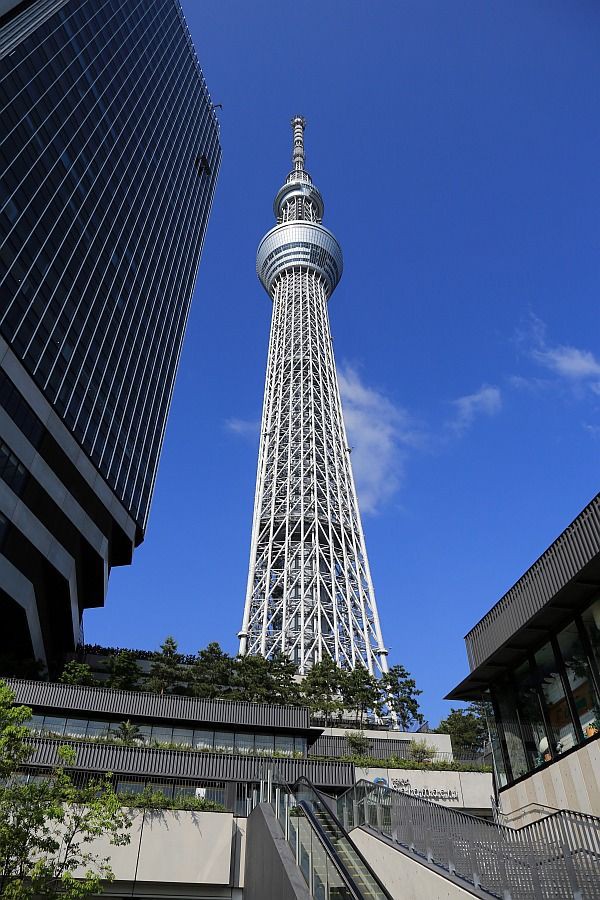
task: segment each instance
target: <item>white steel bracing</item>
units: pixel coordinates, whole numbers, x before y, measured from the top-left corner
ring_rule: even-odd
[[[278,224],[262,240],[257,257],[258,275],[274,301],[263,410],[247,594],[240,638],[240,654],[260,654],[268,658],[281,651],[295,661],[302,674],[328,654],[342,668],[364,667],[376,676],[387,671],[387,652],[383,644],[355,489],[332,348],[327,302],[342,273],[342,253],[333,235],[321,223],[324,202],[304,169],[303,118],[292,119],[294,133],[293,170],[274,201]]]

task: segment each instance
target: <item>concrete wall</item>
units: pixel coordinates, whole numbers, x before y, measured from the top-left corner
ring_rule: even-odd
[[[291,849],[284,837],[271,806],[265,803],[256,807],[248,818],[247,829],[244,900],[310,900],[310,895],[303,877],[297,866]]]
[[[347,728],[339,728],[331,727],[323,729],[322,734],[326,736],[334,736],[343,737],[350,731],[361,731],[366,737],[378,740],[411,741],[419,741],[431,746],[435,747],[437,751],[446,754],[452,752],[451,738],[448,734],[411,733],[396,731],[392,731],[361,729],[357,725],[357,729]]]
[[[451,808],[471,811],[487,815],[491,814],[493,790],[491,773],[376,768],[355,768],[356,780],[363,779],[374,782],[380,780],[390,787],[404,792],[440,803]]]
[[[124,886],[157,883],[179,885],[241,886],[243,882],[243,849],[245,822],[235,821],[231,813],[220,813],[164,810],[147,810],[138,812],[134,815],[130,831],[130,844],[123,846],[112,846],[107,839],[98,839],[90,846],[91,852],[103,858],[108,856],[116,879],[112,889]]]
[[[595,740],[562,758],[558,759],[545,769],[531,775],[518,784],[501,791],[499,797],[501,810],[512,818],[516,828],[525,823],[518,809],[534,804],[534,809],[537,804],[562,809],[570,809],[600,817],[600,740]],[[547,814],[547,810],[539,809],[536,818]]]
[[[365,831],[359,828],[351,832],[351,839],[366,859],[394,900],[450,900],[463,900],[474,896],[481,897],[481,893],[464,888],[408,855]]]

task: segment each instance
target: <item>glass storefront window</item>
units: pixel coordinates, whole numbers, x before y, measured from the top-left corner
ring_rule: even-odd
[[[529,768],[533,769],[550,760],[549,743],[543,716],[537,684],[538,680],[537,674],[531,667],[528,660],[516,668],[514,675],[515,688],[522,734]]]
[[[63,735],[66,722],[65,717],[56,717],[46,716],[44,720],[44,732],[52,734]]]
[[[173,735],[173,730],[171,727],[157,726],[152,726],[152,740],[157,742],[166,743],[172,743]]]
[[[109,732],[109,723],[106,722],[90,720],[88,721],[86,737],[97,738],[106,737]]]
[[[306,756],[307,750],[307,739],[304,737],[295,737],[294,741],[295,747],[295,752],[300,753],[304,756]]]
[[[293,737],[277,735],[275,738],[275,751],[287,755],[292,756],[294,751],[294,741]]]
[[[513,781],[528,773],[527,759],[521,735],[520,724],[517,717],[515,694],[511,684],[505,680],[495,687],[495,698],[500,717],[498,724],[499,735],[504,745],[511,771]]]
[[[574,704],[581,728],[586,738],[594,735],[598,727],[597,723],[600,718],[600,700],[596,693],[593,675],[588,657],[581,640],[579,632],[575,623],[571,623],[559,634],[557,638],[570,686]]]
[[[260,754],[273,754],[274,750],[274,735],[256,734],[255,741],[256,752]]]
[[[234,734],[230,732],[222,732],[216,731],[215,734],[214,748],[223,752],[227,752],[232,753],[234,750]]]
[[[594,600],[582,616],[583,625],[591,646],[592,655],[595,662],[597,671],[600,670],[600,598]],[[600,732],[600,709],[596,706],[596,711],[595,726],[592,722],[588,727],[587,736],[593,736],[594,733]]]
[[[490,740],[493,761],[498,787],[504,787],[508,782],[508,776],[501,746],[501,739],[490,693],[488,690],[484,696],[483,703]]]
[[[535,663],[540,686],[545,701],[548,721],[551,733],[548,737],[548,744],[540,747],[544,760],[549,761],[577,744],[577,739],[559,668],[551,644],[547,643],[535,655]]]
[[[33,715],[25,724],[30,730],[37,732],[42,732],[44,723],[44,716],[40,715]]]
[[[245,733],[237,733],[235,737],[235,746],[236,752],[250,754],[254,752],[254,735]]]
[[[145,743],[149,743],[151,739],[152,730],[152,726],[146,725],[138,725],[138,729],[140,737]]]
[[[85,736],[87,731],[88,721],[87,719],[80,719],[68,718],[66,724],[64,734],[69,737],[78,737]]]
[[[194,747],[202,749],[212,749],[214,741],[214,732],[211,730],[194,729]]]
[[[188,746],[192,746],[194,733],[192,729],[177,728],[173,728],[172,739],[172,743]]]

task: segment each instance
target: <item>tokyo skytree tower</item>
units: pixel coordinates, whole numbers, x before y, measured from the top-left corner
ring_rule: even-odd
[[[342,274],[342,250],[332,233],[321,224],[324,210],[323,198],[304,168],[304,118],[293,118],[293,170],[275,197],[274,208],[277,224],[263,237],[257,252],[257,275],[273,302],[273,309],[264,398],[247,591],[240,641],[240,653],[271,657],[280,651],[297,663],[301,675],[328,654],[341,668],[364,667],[376,676],[387,671],[387,652],[383,643],[355,489],[332,348],[327,303]]]

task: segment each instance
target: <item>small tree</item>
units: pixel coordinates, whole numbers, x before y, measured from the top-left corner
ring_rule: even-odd
[[[460,750],[471,749],[475,751],[481,751],[485,745],[488,737],[487,726],[482,704],[472,703],[465,708],[451,708],[450,713],[445,719],[441,720],[436,732],[450,734],[453,750]]]
[[[113,732],[116,738],[126,745],[131,746],[141,740],[142,736],[139,727],[131,722],[129,719],[120,723],[117,729]]]
[[[238,656],[235,660],[233,682],[234,694],[237,699],[253,702],[266,703],[271,702],[275,691],[270,669],[270,662],[262,656],[252,655]]]
[[[327,725],[332,715],[342,710],[343,706],[341,699],[341,670],[329,656],[325,656],[322,661],[315,663],[308,672],[303,681],[302,690],[305,702],[315,715],[322,715]]]
[[[341,697],[344,708],[355,712],[357,721],[360,717],[360,724],[362,728],[364,716],[366,712],[377,708],[380,695],[380,685],[376,678],[370,674],[368,670],[361,666],[352,670],[346,671],[340,671],[340,677]]]
[[[70,660],[64,667],[58,681],[64,684],[84,686],[93,686],[98,685],[88,664],[79,662],[75,660]]]
[[[183,680],[183,674],[177,642],[169,635],[161,645],[160,650],[154,654],[151,666],[148,684],[150,689],[160,694],[173,693]]]
[[[14,696],[5,684],[0,681],[0,777],[4,779],[0,786],[0,897],[9,900],[33,900],[37,898],[76,900],[101,892],[103,882],[112,880],[113,874],[107,858],[101,858],[90,850],[89,845],[94,839],[108,836],[112,845],[129,843],[128,827],[130,820],[113,789],[108,776],[94,780],[82,788],[76,788],[64,768],[74,764],[75,752],[71,747],[59,748],[59,763],[43,781],[24,783],[17,773],[17,768],[26,761],[31,749],[27,742],[28,729],[22,725],[32,715],[29,707],[12,707]]]
[[[352,754],[359,756],[366,756],[369,754],[370,746],[369,738],[361,731],[356,731],[354,732],[346,732],[345,736],[350,747]]]
[[[188,689],[193,696],[211,699],[216,698],[225,698],[231,693],[234,674],[234,660],[225,652],[221,648],[217,642],[210,642],[205,649],[199,651],[190,668],[188,675]]]
[[[437,751],[436,747],[428,744],[422,740],[411,740],[408,751],[408,755],[411,760],[422,763],[429,763],[435,758]]]
[[[406,732],[413,724],[422,724],[423,717],[419,710],[419,705],[417,697],[423,692],[416,687],[416,682],[402,665],[394,665],[389,671],[382,676],[380,684],[382,693],[381,706],[386,707],[391,712],[395,713],[399,727]]]
[[[107,685],[112,688],[121,690],[134,691],[139,689],[140,673],[135,654],[131,651],[127,650],[122,650],[115,654],[111,654],[108,659],[107,670],[109,674]]]
[[[271,698],[271,702],[285,705],[300,705],[302,702],[300,686],[296,678],[298,674],[297,667],[293,661],[283,653],[278,653],[270,660],[270,666],[271,686],[273,693]]]

